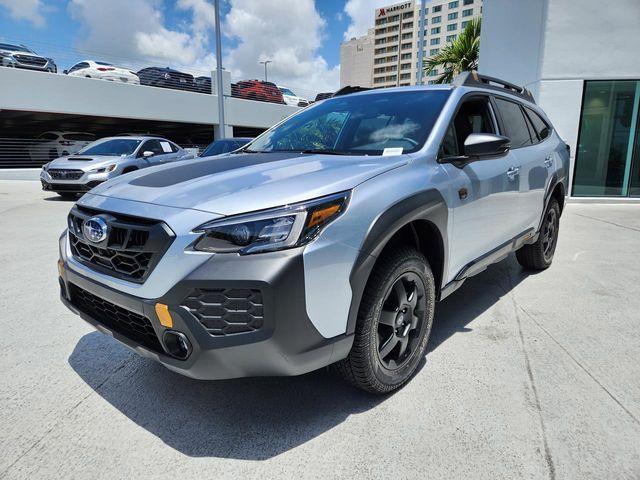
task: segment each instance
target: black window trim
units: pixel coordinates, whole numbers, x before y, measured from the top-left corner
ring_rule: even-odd
[[[454,121],[461,107],[465,102],[475,98],[483,98],[487,101],[494,129],[499,136],[503,130],[498,118],[498,113],[493,101],[493,96],[487,93],[479,91],[473,91],[463,95],[458,102],[456,108],[449,121],[439,142],[436,159],[438,163],[444,164],[445,163],[450,163],[447,159],[452,157],[440,157],[440,152],[448,130],[452,127]]]

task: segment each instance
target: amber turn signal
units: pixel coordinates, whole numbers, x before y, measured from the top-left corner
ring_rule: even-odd
[[[155,311],[161,324],[162,325],[167,328],[173,328],[173,321],[167,305],[158,302],[155,306]]]

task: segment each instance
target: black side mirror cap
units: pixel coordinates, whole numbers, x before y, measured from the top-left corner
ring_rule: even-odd
[[[471,133],[466,139],[464,143],[464,154],[471,159],[480,159],[486,157],[500,156],[506,153],[510,148],[510,139],[501,135],[486,133]]]

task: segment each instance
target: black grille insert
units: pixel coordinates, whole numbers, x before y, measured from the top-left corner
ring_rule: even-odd
[[[81,178],[84,173],[82,170],[64,169],[50,169],[46,172],[51,176],[52,179],[61,180],[77,180]]]
[[[150,273],[157,264],[173,240],[173,234],[166,225],[161,222],[90,210],[75,206],[70,213],[68,221],[71,251],[78,260],[92,268],[107,274],[138,283],[144,282]],[[93,216],[98,216],[104,220],[108,227],[106,238],[99,242],[92,242],[85,238],[83,230],[84,222]]]
[[[256,289],[239,288],[227,289],[195,289],[182,301],[182,306],[189,310],[200,322],[212,336],[219,336],[256,331],[262,327],[264,322],[264,310],[262,292]]]
[[[26,55],[14,55],[14,58],[23,64],[28,65],[42,67],[47,63],[47,60],[43,58],[30,56]]]
[[[71,303],[81,311],[108,328],[150,349],[159,353],[163,353],[163,349],[160,343],[153,327],[149,319],[143,316],[107,301],[73,284],[69,283],[69,292],[71,296]]]

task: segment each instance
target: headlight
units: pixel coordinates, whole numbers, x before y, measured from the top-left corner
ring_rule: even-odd
[[[99,173],[110,172],[114,170],[117,166],[116,164],[112,164],[105,167],[96,168],[89,170],[89,172],[94,173]]]
[[[243,255],[291,248],[307,244],[317,236],[323,228],[342,214],[347,206],[350,194],[344,192],[326,197],[285,207],[252,214],[241,215],[213,221],[198,227],[195,232],[204,234],[194,245],[195,250],[207,252],[228,253],[236,252]]]

